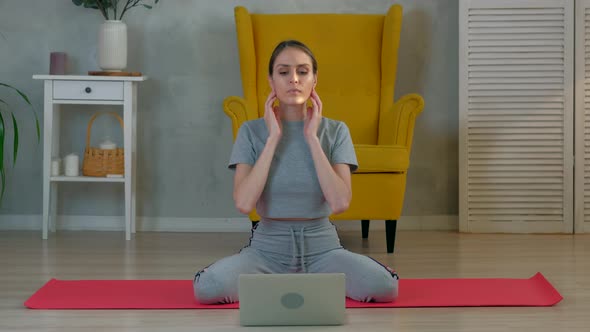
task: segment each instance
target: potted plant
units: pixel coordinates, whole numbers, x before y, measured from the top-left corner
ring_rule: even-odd
[[[145,4],[143,0],[71,0],[75,5],[93,9],[99,10],[105,20],[101,25],[99,30],[98,45],[98,64],[100,68],[106,71],[122,71],[127,66],[127,26],[122,20],[125,14],[132,9],[136,7],[143,7],[149,9],[153,9],[152,5]],[[157,4],[160,0],[153,0],[153,4]]]
[[[2,201],[6,187],[6,172],[5,163],[10,150],[13,152],[13,159],[12,164],[15,165],[17,159],[19,147],[19,129],[18,124],[11,107],[1,93],[0,95],[0,189],[0,204]],[[28,105],[32,112],[35,118],[37,141],[38,143],[40,140],[40,128],[38,118],[28,97],[23,92],[8,84],[0,82],[0,92],[8,91],[14,93]],[[5,139],[8,134],[8,122],[12,122],[13,145],[11,149],[5,149]]]

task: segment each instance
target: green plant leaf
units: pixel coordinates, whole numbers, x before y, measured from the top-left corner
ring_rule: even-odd
[[[4,86],[12,89],[16,91],[21,97],[28,105],[32,106],[32,105],[29,99],[23,92],[12,86],[4,83],[0,83],[0,86]]]
[[[18,126],[15,118],[13,113],[11,113],[12,118],[13,122],[14,142],[14,144],[13,149],[14,147],[13,154],[13,167],[16,163],[18,153],[19,135]]]
[[[87,8],[95,9],[99,9],[98,4],[97,6],[96,1],[90,0],[85,0],[84,3],[84,7]]]
[[[33,111],[32,111],[35,118],[37,137],[38,143],[40,140],[40,126],[38,117],[34,109],[34,107],[25,93],[10,85],[3,83],[0,82],[0,86],[4,86],[9,88],[15,90],[24,101],[31,107]],[[8,107],[8,104],[4,101],[1,98],[0,101]]]
[[[8,133],[4,117],[1,112],[0,113],[0,181],[1,185],[0,190],[0,206],[6,189],[6,169],[4,161],[8,159],[5,156],[5,152],[4,145],[7,132]],[[0,111],[4,108],[11,114],[12,122],[14,130],[14,140],[12,150],[14,155],[12,165],[14,166],[17,160],[20,140],[19,138],[21,134],[19,130],[17,121],[15,116],[7,102],[0,98]],[[30,105],[35,120],[37,140],[40,143],[40,126],[39,119],[31,102],[26,94],[14,87],[8,84],[0,82],[0,87],[5,87],[14,90],[26,104]]]
[[[150,5],[143,4],[144,7],[148,9],[152,9],[152,6]]]
[[[36,129],[38,144],[40,141],[40,127],[39,120],[36,113],[34,113],[36,124]]]
[[[5,183],[6,185],[5,172],[4,167],[0,167],[1,186],[2,187],[0,191],[0,206],[2,202],[2,201],[5,191]]]

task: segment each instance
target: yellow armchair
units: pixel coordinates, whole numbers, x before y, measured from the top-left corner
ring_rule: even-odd
[[[424,104],[422,97],[416,94],[406,95],[394,103],[394,92],[402,17],[402,7],[394,4],[385,15],[343,14],[250,14],[246,8],[240,6],[235,8],[235,18],[244,98],[233,96],[224,99],[224,112],[231,118],[234,140],[242,123],[264,116],[264,103],[270,91],[267,80],[269,59],[273,49],[281,41],[289,39],[299,40],[309,46],[318,60],[318,83],[316,89],[323,103],[323,113],[326,117],[346,122],[350,130],[360,168],[352,176],[353,197],[348,210],[341,214],[331,216],[331,220],[362,220],[362,238],[368,238],[369,220],[386,220],[387,253],[393,252],[396,226],[402,210],[415,121],[417,115],[423,110]],[[254,209],[249,216],[253,223],[258,221],[259,217]]]

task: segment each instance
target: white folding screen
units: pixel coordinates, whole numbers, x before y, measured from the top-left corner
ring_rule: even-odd
[[[461,0],[459,11],[459,113],[460,128],[459,147],[460,204],[459,208],[460,232],[554,232],[571,233],[573,229],[573,197],[574,179],[573,162],[574,146],[573,136],[574,97],[573,80],[574,58],[574,2],[551,0],[511,0],[507,1]]]
[[[575,87],[576,91],[575,122],[575,207],[575,233],[590,232],[590,1],[586,0],[576,0],[575,21],[576,26],[575,39]]]

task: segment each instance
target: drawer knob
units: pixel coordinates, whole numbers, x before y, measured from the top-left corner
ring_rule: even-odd
[[[86,87],[85,90],[86,93],[91,93],[91,91],[92,91],[90,87]]]

